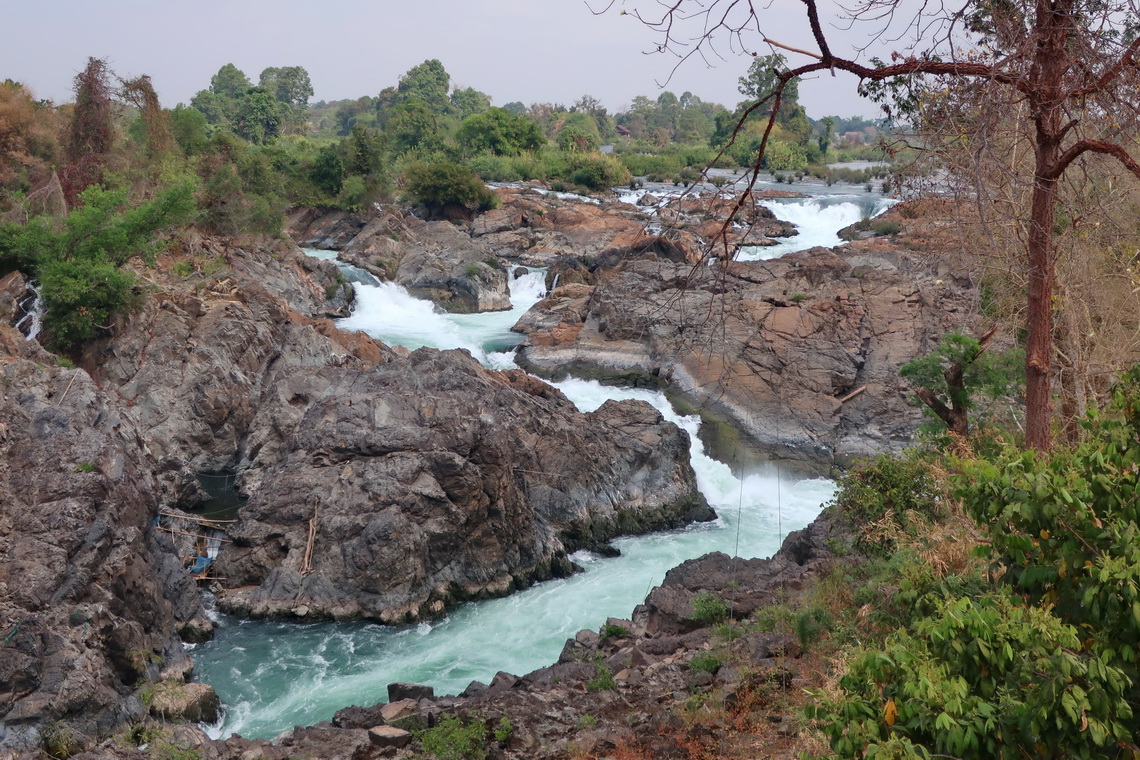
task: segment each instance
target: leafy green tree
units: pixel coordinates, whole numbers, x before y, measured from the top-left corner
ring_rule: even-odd
[[[747,73],[738,79],[738,90],[746,99],[736,107],[740,111],[749,106],[772,96],[778,87],[781,74],[787,71],[787,59],[779,53],[765,56],[759,56],[753,59]],[[792,79],[783,91],[782,103],[795,105],[798,101],[798,80]],[[758,109],[765,115],[770,114],[772,109],[768,107],[767,109]]]
[[[394,107],[390,111],[385,131],[389,136],[395,154],[400,155],[416,150],[424,152],[432,152],[442,147],[443,141],[439,124],[436,115],[426,103],[418,100],[413,100]]]
[[[225,97],[209,90],[202,90],[195,94],[191,99],[190,103],[191,107],[201,113],[210,125],[220,125],[228,123],[236,107],[236,100]]]
[[[259,86],[249,89],[238,101],[237,108],[234,114],[232,127],[235,134],[255,144],[262,144],[278,136],[287,116],[283,106],[268,89]]]
[[[587,152],[597,150],[601,143],[601,139],[594,119],[584,112],[570,112],[566,116],[556,136],[560,149]]]
[[[522,152],[536,150],[544,145],[546,140],[541,130],[535,122],[526,116],[512,114],[502,108],[491,108],[483,113],[470,116],[464,119],[456,133],[456,141],[464,151],[470,155],[486,152],[505,156],[516,155]]]
[[[491,97],[487,94],[469,87],[462,89],[455,89],[450,96],[451,111],[461,118],[482,113],[490,109]]]
[[[986,350],[986,343],[992,333],[979,340],[956,333],[950,333],[942,336],[935,351],[900,366],[900,375],[916,387],[916,394],[926,407],[953,433],[964,437],[969,433],[968,416],[981,394],[993,400],[1009,396],[1024,382],[1022,351],[1018,350],[996,353]]]
[[[259,85],[269,90],[278,101],[294,107],[304,108],[313,94],[313,89],[309,75],[306,69],[300,66],[289,67],[269,67],[262,71],[260,75]]]
[[[260,86],[266,88],[283,106],[286,125],[293,131],[299,130],[306,121],[308,100],[314,94],[308,71],[299,65],[290,67],[272,67],[264,69],[260,76]]]
[[[430,59],[412,68],[401,77],[397,90],[400,102],[421,101],[435,114],[444,114],[449,112],[450,106],[449,92],[450,88],[450,76],[438,59]]]
[[[310,171],[310,178],[322,191],[331,196],[335,196],[341,191],[346,175],[346,169],[345,164],[334,146],[324,146],[320,150],[316,159]]]
[[[221,97],[233,100],[241,97],[252,87],[252,83],[244,73],[231,63],[227,63],[221,67],[217,73],[212,76],[209,91]]]
[[[514,101],[504,105],[503,109],[515,115],[521,115],[527,113],[527,107],[520,101]]]
[[[209,144],[209,139],[207,129],[207,117],[198,109],[179,104],[170,112],[171,126],[174,139],[187,157],[195,156],[203,152]]]
[[[820,119],[821,131],[818,140],[818,145],[821,153],[826,156],[828,150],[830,146],[835,125],[835,117],[827,116]]]
[[[337,127],[337,135],[348,136],[353,126],[358,123],[364,123],[362,117],[375,123],[376,99],[369,96],[364,96],[354,101],[344,101],[337,108],[334,116]]]

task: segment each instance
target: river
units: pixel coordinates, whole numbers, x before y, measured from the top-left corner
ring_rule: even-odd
[[[602,558],[582,551],[572,557],[585,571],[568,578],[545,582],[510,597],[461,605],[441,620],[401,628],[365,623],[301,623],[241,620],[218,614],[216,638],[193,649],[197,678],[214,686],[224,703],[223,719],[207,730],[216,737],[234,732],[253,738],[272,737],[293,727],[328,720],[340,707],[386,702],[386,685],[394,680],[431,684],[438,694],[461,692],[472,680],[489,682],[499,670],[520,674],[555,662],[566,639],[582,628],[598,629],[608,617],[627,617],[668,570],[685,560],[716,550],[742,557],[771,556],[788,532],[809,524],[833,493],[832,481],[800,475],[777,462],[740,476],[705,454],[697,435],[699,418],[677,416],[661,392],[602,386],[596,382],[570,379],[556,384],[582,411],[592,411],[610,398],[638,398],[650,403],[690,433],[692,460],[700,489],[719,516],[716,521],[679,530],[616,540],[622,557]],[[513,348],[519,338],[508,330],[543,294],[542,272],[532,272],[512,281],[512,311],[458,316],[435,312],[431,303],[413,298],[397,284],[376,282],[360,270],[345,269],[355,284],[357,300],[353,315],[339,322],[342,328],[364,331],[388,343],[410,347],[464,348],[485,365],[498,369],[513,366]],[[812,198],[765,202],[779,217],[800,224],[800,234],[776,247],[748,249],[744,258],[768,258],[812,246],[838,244],[837,230],[885,207],[879,197],[819,193]],[[308,251],[312,255],[333,259],[330,252]]]

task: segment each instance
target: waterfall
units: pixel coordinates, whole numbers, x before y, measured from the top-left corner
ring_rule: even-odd
[[[33,340],[37,338],[41,330],[44,311],[41,297],[42,285],[32,282],[27,286],[34,292],[19,303],[19,308],[24,314],[16,323],[15,328],[25,334],[27,340]]]

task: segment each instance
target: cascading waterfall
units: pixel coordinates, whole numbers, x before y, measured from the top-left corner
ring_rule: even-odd
[[[16,322],[15,328],[25,334],[27,340],[32,340],[37,338],[41,331],[44,312],[42,304],[41,293],[42,287],[37,283],[30,283],[28,287],[33,291],[33,295],[27,297],[18,305],[25,315]]]
[[[699,418],[678,416],[661,392],[602,386],[596,382],[572,379],[555,384],[583,411],[593,411],[608,398],[645,400],[690,433],[692,461],[700,490],[720,516],[717,521],[672,531],[614,541],[623,556],[607,559],[581,552],[572,558],[586,570],[572,577],[546,582],[506,598],[461,605],[442,620],[401,628],[362,623],[295,623],[238,620],[221,615],[215,640],[196,646],[194,654],[199,679],[214,685],[226,705],[221,723],[208,729],[216,736],[236,732],[249,737],[271,737],[292,727],[327,719],[339,708],[385,701],[388,682],[407,681],[431,684],[438,693],[457,693],[473,680],[489,682],[498,671],[524,673],[555,661],[565,641],[583,627],[597,629],[609,616],[626,617],[668,570],[687,559],[715,550],[746,557],[772,555],[786,534],[809,523],[834,491],[832,481],[789,472],[777,465],[741,476],[705,454],[698,436]],[[439,314],[431,303],[415,299],[397,284],[354,281],[357,296],[355,314],[339,322],[342,328],[364,331],[386,342],[410,347],[465,348],[482,363],[493,368],[513,367],[513,347],[519,339],[508,330],[544,294],[544,271],[533,271],[511,281],[512,310],[470,315]],[[800,224],[800,235],[788,241],[786,251],[837,242],[836,230],[882,210],[850,195],[779,203],[776,215]]]
[[[780,219],[791,222],[797,226],[799,234],[793,237],[782,239],[774,246],[754,246],[741,248],[737,255],[738,260],[765,260],[777,258],[787,253],[819,246],[834,247],[845,242],[837,236],[838,230],[882,213],[896,202],[876,195],[837,195],[803,199],[775,199],[762,201],[761,205],[770,210]]]

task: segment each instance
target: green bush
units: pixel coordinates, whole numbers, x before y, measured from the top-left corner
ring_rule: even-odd
[[[876,220],[870,224],[875,233],[880,236],[897,235],[901,230],[901,224],[896,220]]]
[[[696,595],[692,600],[693,613],[690,618],[705,625],[715,625],[723,622],[728,619],[731,610],[728,604],[717,594],[705,592]]]
[[[42,284],[42,297],[45,308],[44,324],[56,348],[67,350],[96,336],[99,330],[109,324],[112,312],[136,306],[134,274],[119,268],[135,255],[147,263],[152,263],[163,240],[162,233],[190,220],[195,210],[192,185],[184,182],[162,189],[152,201],[134,206],[128,204],[126,190],[109,190],[97,185],[91,186],[80,195],[81,205],[67,216],[58,230],[39,217],[24,225],[0,224],[0,262],[8,266],[15,264],[34,272]]]
[[[624,638],[629,636],[629,630],[623,626],[611,624],[606,624],[601,631],[601,636],[604,638]]]
[[[1106,413],[1091,413],[1085,422],[1086,438],[1080,445],[1047,453],[1008,448],[991,460],[967,460],[953,480],[956,494],[974,519],[989,529],[989,541],[976,551],[991,558],[988,588],[979,577],[937,578],[926,563],[901,560],[890,623],[900,624],[881,646],[858,654],[840,684],[841,694],[835,701],[822,698],[807,709],[840,758],[952,756],[965,759],[1038,757],[1057,758],[1131,757],[1136,754],[1140,723],[1133,707],[1140,701],[1140,527],[1140,368],[1135,368],[1113,389],[1113,401]]]
[[[405,189],[410,197],[434,215],[450,205],[459,205],[469,209],[488,210],[496,205],[497,197],[487,189],[482,180],[470,169],[454,162],[441,160],[432,162],[415,161],[406,166],[404,172]]]
[[[862,653],[840,681],[842,696],[834,702],[823,700],[806,708],[808,716],[817,719],[834,752],[841,758],[884,757],[921,758],[935,754],[973,760],[1028,757],[1081,758],[1113,756],[1113,748],[1131,741],[1132,710],[1124,696],[1129,681],[1125,674],[1102,659],[1085,653],[1076,628],[1064,624],[1047,609],[1027,606],[1013,595],[999,593],[979,598],[943,598],[934,614],[891,636],[884,649]]]
[[[418,732],[417,736],[422,743],[425,752],[441,760],[483,760],[486,756],[487,729],[481,721],[473,720],[466,724],[454,715],[444,715],[435,727]]]
[[[654,175],[659,176],[670,176],[678,174],[684,165],[680,157],[671,155],[657,155],[626,153],[619,155],[619,160],[633,175],[642,176]]]
[[[587,691],[594,692],[608,690],[612,690],[616,688],[616,683],[611,668],[606,664],[602,655],[598,653],[594,660],[595,675],[587,684]]]
[[[692,658],[689,663],[689,668],[694,671],[706,672],[714,675],[724,665],[724,657],[722,653],[711,651],[700,653]]]
[[[834,504],[846,514],[856,531],[855,545],[862,552],[873,555],[886,556],[897,547],[895,532],[913,529],[941,516],[942,489],[931,473],[929,464],[913,451],[905,454],[883,454],[871,459],[860,460],[840,478]]]

